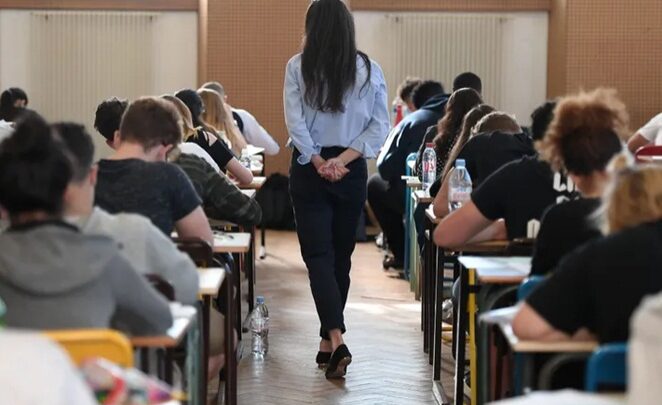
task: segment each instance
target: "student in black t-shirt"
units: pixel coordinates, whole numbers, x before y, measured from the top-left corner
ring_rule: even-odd
[[[436,196],[434,203],[435,215],[442,217],[448,214],[448,188],[450,176],[456,159],[464,159],[466,169],[471,177],[474,189],[478,187],[482,181],[505,164],[523,157],[535,155],[533,144],[529,136],[523,133],[520,127],[513,117],[503,112],[492,112],[481,119],[474,127],[477,134],[469,140],[453,159],[447,163],[440,191]]]
[[[181,141],[182,130],[175,107],[167,101],[151,97],[143,97],[131,103],[124,114],[120,125],[119,142],[114,153],[107,159],[99,161],[98,180],[96,188],[95,204],[111,213],[127,212],[140,214],[147,217],[168,236],[175,228],[181,237],[197,237],[212,242],[213,236],[206,216],[201,205],[201,201],[186,174],[176,166],[165,162],[167,153]]]
[[[484,241],[493,239],[535,237],[539,226],[539,221],[545,209],[550,205],[574,198],[574,184],[562,174],[551,169],[549,164],[534,157],[525,157],[519,160],[508,163],[491,175],[474,190],[470,200],[461,207],[444,218],[437,227],[434,234],[435,244],[445,247],[458,247],[470,242]],[[541,126],[534,121],[539,120],[550,122],[552,112],[550,108],[549,116],[533,114],[534,126]]]
[[[629,134],[627,127],[628,119],[625,105],[610,92],[600,89],[593,92],[567,97],[561,101],[555,110],[555,117],[539,147],[542,157],[558,170],[566,171],[583,197],[578,199],[551,206],[543,216],[536,242],[532,262],[531,274],[544,274],[552,270],[564,255],[587,241],[602,235],[590,215],[599,207],[600,198],[609,179],[605,168],[613,156],[622,150],[622,142]]]
[[[209,154],[223,171],[227,170],[231,174],[235,177],[240,184],[248,184],[252,182],[253,178],[252,172],[241,164],[227,145],[217,134],[215,129],[206,124],[202,119],[202,115],[205,111],[205,107],[201,98],[196,91],[189,89],[183,89],[174,94],[175,96],[185,103],[190,111],[196,131],[194,135],[185,140],[185,142],[192,142],[197,144]]]
[[[604,218],[607,236],[590,242],[569,254],[562,260],[549,279],[531,294],[522,305],[513,322],[513,328],[516,335],[522,339],[541,340],[582,340],[596,338],[601,342],[626,341],[629,336],[629,318],[644,296],[662,291],[662,273],[659,268],[662,261],[662,166],[639,166],[622,170],[616,176],[605,197]],[[619,166],[626,159],[619,155]]]

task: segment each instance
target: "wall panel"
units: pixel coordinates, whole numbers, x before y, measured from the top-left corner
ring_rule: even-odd
[[[351,7],[355,11],[466,11],[540,11],[549,10],[551,4],[550,0],[404,0],[350,0]]]

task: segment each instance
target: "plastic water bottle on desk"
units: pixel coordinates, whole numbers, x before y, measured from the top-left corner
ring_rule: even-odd
[[[466,201],[470,200],[472,191],[472,180],[465,166],[465,159],[457,159],[455,163],[455,167],[449,178],[448,198],[449,206],[449,211],[453,211],[461,207]]]
[[[255,358],[264,358],[268,351],[269,314],[267,306],[265,305],[263,296],[258,296],[256,300],[257,304],[252,313],[251,318],[252,346],[252,352]]]
[[[422,165],[422,186],[424,191],[429,194],[429,189],[436,179],[436,153],[434,147],[434,143],[427,143],[423,154]]]

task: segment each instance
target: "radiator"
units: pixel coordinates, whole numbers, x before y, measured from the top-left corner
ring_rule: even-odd
[[[500,106],[502,99],[502,65],[504,24],[511,16],[496,14],[424,13],[388,13],[368,21],[357,21],[359,47],[380,62],[385,74],[391,100],[395,95],[396,87],[406,76],[417,76],[425,79],[429,78],[442,81],[447,91],[451,90],[453,77],[464,71],[473,71],[484,80],[483,97],[485,101],[495,106]],[[361,32],[361,23],[368,23],[370,29]]]
[[[31,86],[30,98],[34,108],[50,120],[69,120],[84,123],[91,132],[96,107],[101,100],[113,95],[131,99],[141,95],[150,94],[153,88],[153,61],[154,23],[158,13],[75,11],[33,11],[30,18],[30,36],[29,75]]]

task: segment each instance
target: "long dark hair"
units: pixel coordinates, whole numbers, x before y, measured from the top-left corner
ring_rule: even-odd
[[[314,0],[310,5],[307,12],[305,23],[305,36],[301,61],[303,79],[306,87],[304,97],[306,103],[324,112],[344,112],[343,99],[345,93],[355,85],[357,68],[356,59],[357,54],[361,56],[367,69],[367,78],[364,86],[370,82],[371,64],[367,55],[357,50],[355,38],[355,29],[353,17],[345,5],[341,0]]]
[[[482,103],[482,99],[479,93],[473,89],[467,88],[462,88],[454,92],[450,97],[445,108],[445,114],[438,124],[438,135],[433,139],[438,153],[447,154],[453,146],[460,131],[464,117],[472,108]]]

